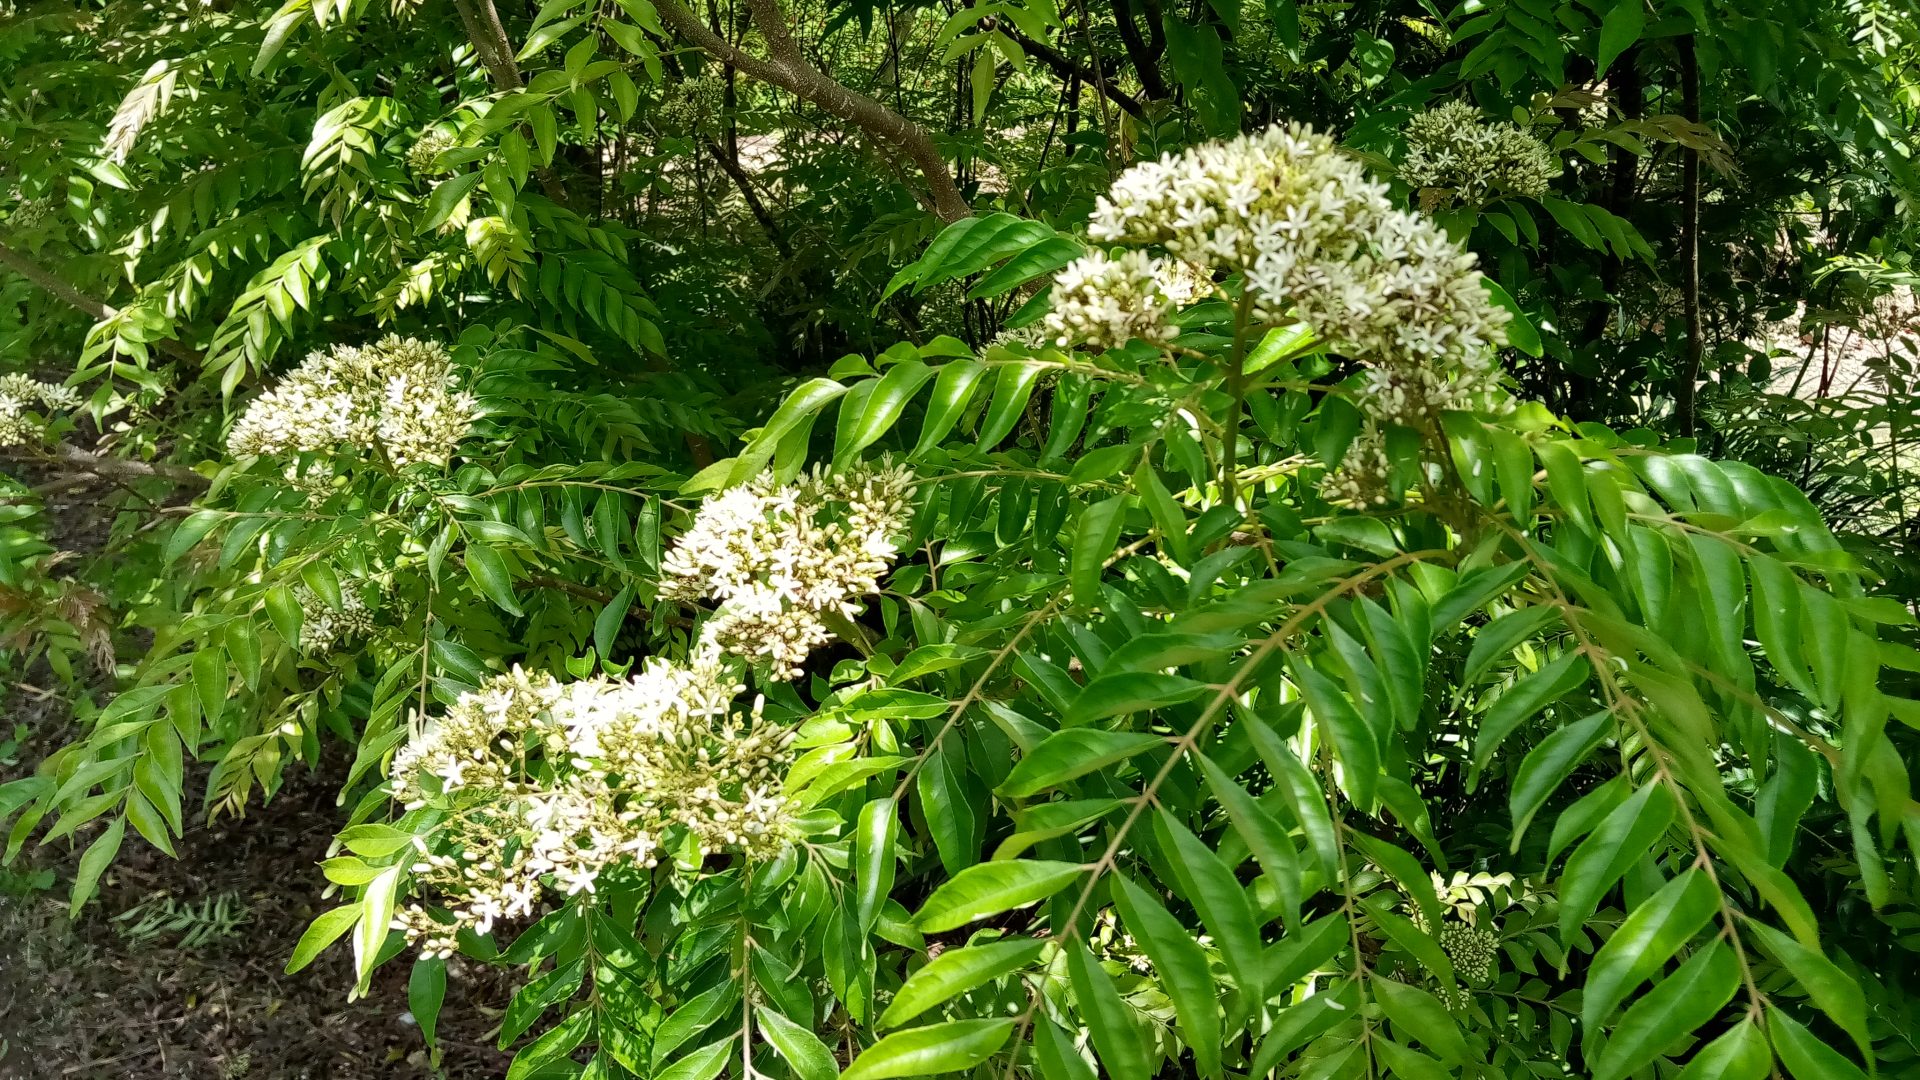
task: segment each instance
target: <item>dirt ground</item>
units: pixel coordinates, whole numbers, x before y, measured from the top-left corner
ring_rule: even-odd
[[[350,1003],[351,959],[341,943],[296,975],[282,973],[293,945],[315,914],[333,905],[317,865],[346,811],[333,804],[348,761],[346,747],[337,747],[317,771],[290,764],[284,786],[264,806],[256,800],[245,818],[191,824],[174,860],[130,834],[78,921],[69,920],[65,902],[77,860],[98,829],[46,848],[30,843],[14,866],[0,871],[0,1080],[78,1080],[181,1077],[197,1080],[476,1080],[504,1076],[510,1056],[493,1049],[493,1030],[514,988],[505,973],[454,958],[438,1029],[444,1054],[440,1069],[432,1068],[407,1008],[408,961],[395,961],[379,972],[366,999]],[[29,773],[39,759],[77,736],[66,700],[34,687],[56,685],[42,664],[37,672],[0,669],[0,783]],[[100,489],[83,486],[48,500],[49,540],[83,560],[102,557],[112,510]],[[6,462],[5,468],[31,485],[48,479],[40,470]],[[206,769],[188,779],[188,806],[195,806]]]
[[[407,962],[397,960],[379,973],[368,998],[350,1004],[351,959],[340,945],[294,976],[282,973],[291,946],[315,913],[329,906],[317,866],[338,820],[328,777],[295,769],[274,800],[243,818],[190,829],[175,861],[130,837],[93,902],[71,923],[63,900],[79,850],[29,849],[0,892],[0,1077],[28,1080],[171,1077],[224,1080],[371,1080],[375,1078],[487,1078],[503,1076],[509,1056],[493,1050],[491,1032],[512,988],[497,972],[455,960],[438,1029],[444,1050],[443,1071],[431,1070],[406,1004]],[[54,871],[52,888],[19,890],[33,869]],[[31,745],[23,749],[23,766],[37,757]]]

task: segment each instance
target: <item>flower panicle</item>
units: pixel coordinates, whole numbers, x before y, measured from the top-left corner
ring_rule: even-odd
[[[228,434],[228,451],[237,457],[308,453],[332,454],[347,448],[380,453],[396,468],[425,463],[444,468],[480,413],[475,397],[461,388],[450,354],[439,344],[390,334],[368,347],[338,346],[314,353],[248,406]]]

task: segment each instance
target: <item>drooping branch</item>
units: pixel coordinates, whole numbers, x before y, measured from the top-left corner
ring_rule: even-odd
[[[52,271],[42,266],[0,242],[0,264],[12,270],[55,297],[97,321],[105,321],[120,313],[118,309],[107,303],[84,293]],[[168,340],[155,343],[155,348],[179,359],[197,363],[203,359],[198,352],[177,341]]]
[[[1038,60],[1064,80],[1069,81],[1076,77],[1099,90],[1112,102],[1136,118],[1145,120],[1145,110],[1139,100],[1107,79],[1099,77],[1091,68],[1082,65],[1052,46],[1028,36],[1010,25],[998,25],[994,28],[1005,34],[1017,43],[1031,56]]]
[[[767,209],[752,185],[751,179],[727,149],[711,138],[705,138],[702,143],[710,155],[736,186],[747,206],[781,256],[791,256],[792,252],[783,231]]]
[[[57,275],[0,242],[0,263],[64,302],[101,322],[116,315],[118,310],[103,302],[86,295]]]
[[[787,90],[803,100],[850,123],[880,143],[900,150],[915,163],[927,187],[930,204],[939,217],[948,222],[971,216],[972,210],[956,186],[950,169],[925,129],[879,102],[828,77],[809,62],[788,30],[785,15],[776,0],[750,0],[751,19],[768,43],[768,58],[756,57],[721,37],[677,0],[658,0],[655,6],[664,21],[684,39],[752,77]]]

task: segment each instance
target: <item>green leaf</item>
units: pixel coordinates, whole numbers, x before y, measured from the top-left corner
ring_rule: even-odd
[[[297,972],[309,965],[318,954],[346,933],[360,919],[362,908],[357,902],[331,909],[318,915],[298,939],[284,970],[288,975]]]
[[[594,622],[593,641],[597,655],[604,659],[610,656],[619,630],[624,623],[635,595],[635,588],[630,585],[621,589],[597,615]]]
[[[1123,522],[1128,496],[1117,495],[1086,508],[1082,513],[1073,539],[1070,577],[1074,601],[1077,606],[1090,609],[1102,607],[1104,600],[1101,588],[1101,581],[1106,562],[1114,552]]]
[[[1645,0],[1616,0],[1602,20],[1595,70],[1604,76],[1616,58],[1640,39],[1646,25]]]
[[[267,591],[264,597],[264,605],[272,625],[283,641],[296,648],[299,643],[304,614],[292,590],[284,586],[274,586]],[[220,658],[219,667],[223,700],[225,675],[224,658]],[[216,712],[207,714],[213,716]]]
[[[853,856],[856,891],[854,899],[855,920],[861,932],[870,932],[883,904],[892,888],[895,874],[895,849],[898,831],[898,814],[895,799],[888,797],[870,801],[860,809],[856,826]]]
[[[1500,745],[1510,734],[1548,705],[1567,696],[1585,684],[1592,671],[1592,664],[1584,652],[1570,650],[1545,666],[1517,680],[1496,699],[1481,719],[1472,749],[1475,767],[1484,768]]]
[[[1468,1065],[1473,1059],[1472,1054],[1453,1019],[1437,999],[1425,990],[1382,977],[1376,977],[1367,981],[1386,1016],[1405,1034],[1414,1038],[1443,1059],[1455,1065]]]
[[[729,1037],[690,1051],[654,1074],[653,1080],[712,1080],[720,1074],[728,1059],[733,1040]]]
[[[1598,1031],[1603,1020],[1641,983],[1656,974],[1719,911],[1721,892],[1701,870],[1691,867],[1639,904],[1595,955],[1586,979],[1581,1009],[1581,1021],[1588,1031]]]
[[[1261,938],[1251,905],[1228,866],[1212,850],[1164,808],[1155,817],[1155,834],[1177,877],[1182,895],[1193,905],[1217,943],[1224,962],[1246,1000],[1251,1003],[1266,1000]]]
[[[1867,1007],[1864,992],[1858,982],[1821,953],[1764,923],[1749,921],[1750,928],[1773,956],[1787,969],[1820,1009],[1837,1025],[1852,1037],[1864,1057],[1871,1058],[1873,1052],[1867,1025]]]
[[[1558,615],[1556,609],[1543,605],[1524,607],[1499,616],[1475,633],[1466,664],[1462,671],[1460,683],[1465,688],[1476,684],[1492,665],[1508,657],[1521,642],[1534,636]]]
[[[422,233],[430,233],[448,220],[462,200],[466,198],[482,178],[483,173],[477,170],[453,177],[439,183],[428,198],[423,216],[415,228]]]
[[[961,666],[975,659],[989,656],[991,651],[977,647],[946,643],[921,646],[913,650],[886,676],[888,684],[895,686],[931,674]]]
[[[953,929],[975,920],[1038,901],[1052,895],[1087,871],[1089,867],[1079,863],[1033,860],[1013,860],[980,864],[961,871],[935,890],[914,918],[915,925],[925,932],[940,932]]]
[[[1760,1080],[1771,1072],[1773,1059],[1765,1037],[1751,1019],[1746,1019],[1698,1051],[1679,1075],[1677,1080]]]
[[[162,566],[170,565],[198,544],[226,515],[219,511],[201,510],[193,513],[180,523],[169,536],[162,553]]]
[[[908,977],[878,1022],[880,1027],[896,1027],[928,1010],[986,983],[1027,966],[1037,960],[1046,944],[1045,939],[1024,937],[946,950]]]
[[[981,424],[977,443],[982,451],[991,451],[1011,433],[1025,410],[1039,377],[1046,369],[1041,364],[1025,363],[1002,365],[997,376],[992,401]]]
[[[1162,21],[1168,56],[1173,65],[1176,77],[1184,88],[1206,131],[1217,138],[1239,130],[1241,102],[1238,89],[1229,76],[1221,38],[1211,24],[1194,26],[1170,11]]]
[[[1509,312],[1512,317],[1505,328],[1507,344],[1532,357],[1540,357],[1543,352],[1543,344],[1538,331],[1527,314],[1507,291],[1490,277],[1482,275],[1481,283],[1495,304]],[[1640,0],[1630,0],[1636,3]]]
[[[837,445],[835,453],[836,461],[849,462],[894,426],[915,394],[934,376],[934,370],[920,360],[907,360],[891,366],[874,386],[848,439]]]
[[[1117,873],[1112,878],[1114,904],[1126,926],[1154,964],[1184,1030],[1186,1045],[1192,1050],[1201,1075],[1215,1077],[1221,1076],[1221,1022],[1217,989],[1203,949],[1157,899]]]
[[[755,1013],[767,1042],[788,1062],[798,1080],[832,1080],[840,1074],[833,1052],[811,1031],[797,1024],[781,1013],[762,1004],[755,1007]]]
[[[425,1043],[430,1049],[436,1045],[437,1021],[444,999],[447,982],[446,965],[444,958],[435,956],[417,958],[410,974],[408,992],[408,1009],[420,1030]]]
[[[1000,295],[1041,276],[1051,274],[1084,254],[1086,250],[1077,242],[1065,236],[1053,236],[1027,248],[975,283],[966,294],[968,299],[978,299]]]
[[[302,569],[302,580],[315,595],[330,608],[337,610],[342,607],[344,600],[342,589],[337,576],[331,565],[326,560],[316,560],[308,563]]]
[[[1567,778],[1612,731],[1612,713],[1604,710],[1583,719],[1556,729],[1529,752],[1516,771],[1508,796],[1513,826],[1511,851],[1519,851],[1523,834],[1539,809]]]
[[[1739,962],[1723,940],[1715,939],[1633,1004],[1613,1030],[1594,1070],[1594,1080],[1621,1080],[1646,1066],[1681,1037],[1710,1022],[1731,999],[1740,984]]]
[[[1674,801],[1665,786],[1655,781],[1640,788],[1613,810],[1570,856],[1560,879],[1562,893],[1559,928],[1562,941],[1571,941],[1596,909],[1603,895],[1661,838],[1674,816]]]
[[[1004,1045],[1015,1027],[1012,1019],[977,1019],[947,1022],[896,1032],[881,1039],[862,1052],[842,1074],[843,1080],[884,1080],[964,1071],[984,1062]]]
[[[125,817],[116,817],[99,837],[91,843],[78,862],[69,900],[69,919],[77,919],[84,906],[96,891],[100,877],[116,856],[124,836],[126,821]]]
[[[504,558],[492,548],[483,544],[468,543],[465,550],[465,563],[472,579],[481,592],[499,607],[516,616],[524,614],[515,597]]]
[[[1126,759],[1149,748],[1166,745],[1160,736],[1144,733],[1109,731],[1087,728],[1070,728],[1052,734],[1030,752],[1023,756],[995,793],[1005,798],[1024,798]]]
[[[1106,718],[1151,711],[1196,698],[1208,689],[1206,684],[1176,675],[1123,671],[1094,678],[1076,694],[1066,712],[1064,722],[1072,727],[1090,724]]]
[[[951,875],[979,861],[979,851],[983,836],[982,809],[976,806],[971,786],[966,783],[967,774],[964,753],[957,739],[929,753],[915,780],[922,808],[945,871]]]
[[[1289,927],[1297,926],[1301,901],[1299,854],[1285,828],[1233,779],[1208,757],[1195,751],[1192,756],[1200,766],[1215,797],[1227,812],[1235,830],[1281,895],[1285,906],[1283,915]]]
[[[1073,1037],[1046,1016],[1042,1015],[1035,1018],[1035,1057],[1040,1067],[1040,1074],[1043,1080],[1097,1080],[1095,1071],[1076,1046]]]
[[[1775,1006],[1769,1005],[1767,1009],[1767,1026],[1773,1046],[1795,1080],[1865,1080],[1865,1074],[1853,1063],[1820,1040],[1799,1023]]]
[[[1292,675],[1316,720],[1328,732],[1341,764],[1340,782],[1356,804],[1364,809],[1373,807],[1380,768],[1380,741],[1377,731],[1365,721],[1343,689],[1302,658],[1291,667]]]
[[[949,434],[972,399],[973,393],[988,367],[977,360],[961,359],[940,366],[920,434],[912,454],[917,457],[936,446]]]
[[[1090,1029],[1093,1044],[1107,1075],[1115,1080],[1149,1080],[1151,1074],[1144,1043],[1132,1011],[1122,999],[1112,979],[1079,940],[1075,940],[1066,946],[1068,971],[1077,1007]]]

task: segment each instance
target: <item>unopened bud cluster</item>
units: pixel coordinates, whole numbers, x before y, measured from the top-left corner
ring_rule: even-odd
[[[686,665],[654,659],[625,681],[603,677],[562,684],[549,675],[515,669],[460,697],[444,716],[418,725],[412,739],[391,763],[392,790],[409,809],[432,805],[446,814],[429,838],[419,839],[411,874],[452,916],[441,922],[416,903],[400,913],[394,924],[430,954],[451,952],[454,934],[463,927],[485,934],[497,920],[530,915],[548,886],[570,895],[594,890],[601,875],[617,869],[652,867],[664,846],[686,841],[699,851],[736,851],[758,861],[775,856],[792,838],[792,808],[780,790],[794,734],[763,722],[760,701],[743,713],[733,707],[745,687],[720,659],[707,654]]]
[[[319,656],[331,652],[343,642],[369,635],[375,630],[374,611],[367,606],[354,589],[342,589],[341,606],[337,609],[328,604],[310,589],[303,585],[293,589],[294,598],[302,613],[299,649],[309,656]]]
[[[1401,177],[1414,188],[1437,195],[1424,201],[1431,207],[1454,201],[1476,205],[1505,194],[1538,199],[1562,169],[1547,146],[1515,123],[1487,122],[1478,110],[1462,101],[1450,101],[1411,120],[1405,131],[1409,151],[1400,169]]]
[[[444,467],[479,413],[474,396],[462,391],[449,353],[438,344],[390,335],[367,347],[338,346],[314,353],[248,407],[228,435],[228,450],[237,457],[305,452],[335,453],[345,448],[376,454],[396,468],[424,462]]]
[[[72,409],[80,404],[79,394],[74,389],[57,384],[40,381],[19,373],[0,375],[0,446],[23,445],[40,439],[43,429],[29,413],[37,406],[42,409]]]
[[[436,175],[448,171],[438,161],[440,155],[455,146],[457,140],[451,133],[435,127],[421,135],[410,148],[406,157],[407,169],[415,175],[423,177]]]
[[[1369,424],[1353,439],[1338,467],[1322,482],[1320,494],[1330,502],[1344,504],[1357,509],[1370,509],[1388,504],[1392,497],[1391,483],[1392,465],[1387,455],[1384,436],[1376,425]]]
[[[1365,404],[1380,418],[1405,423],[1423,421],[1442,409],[1466,407],[1483,399],[1498,381],[1492,353],[1503,342],[1508,313],[1490,302],[1472,256],[1426,218],[1399,209],[1358,161],[1341,153],[1332,139],[1302,126],[1279,126],[1221,143],[1207,144],[1129,168],[1099,201],[1088,231],[1097,242],[1159,247],[1178,260],[1242,275],[1254,318],[1270,324],[1303,321],[1340,353],[1365,364],[1370,372]],[[1144,309],[1136,264],[1127,263],[1126,288],[1115,307],[1124,314]],[[1092,279],[1083,271],[1070,292],[1080,322],[1107,313],[1080,296]]]
[[[1498,952],[1498,938],[1492,931],[1462,923],[1443,927],[1439,936],[1439,942],[1458,976],[1471,983],[1485,983],[1493,974]]]
[[[766,476],[709,498],[662,563],[662,596],[683,601],[716,600],[720,605],[702,627],[702,646],[768,664],[773,679],[796,679],[811,651],[833,639],[828,620],[858,616],[861,597],[872,594],[898,554],[894,538],[908,530],[913,474],[903,466],[860,464],[834,471],[819,469],[793,483],[779,486]]]

